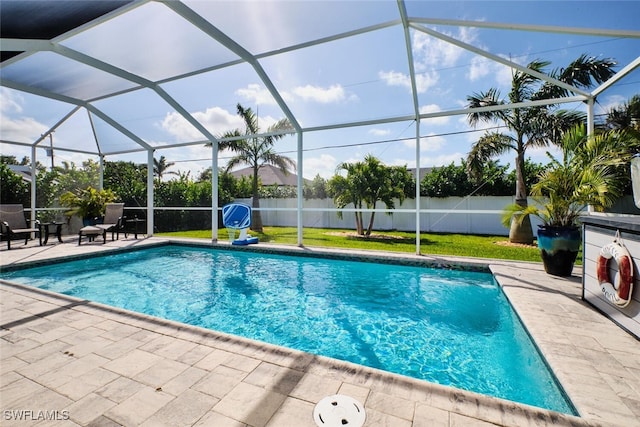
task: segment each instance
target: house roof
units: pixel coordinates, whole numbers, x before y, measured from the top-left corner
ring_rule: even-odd
[[[425,175],[429,174],[435,168],[431,167],[421,167],[420,170],[419,177],[419,181],[421,181],[424,179]],[[415,176],[415,168],[407,168],[408,171],[414,176]]]
[[[8,168],[23,179],[23,181],[30,182],[31,182],[31,169],[29,166],[19,165],[7,164]]]

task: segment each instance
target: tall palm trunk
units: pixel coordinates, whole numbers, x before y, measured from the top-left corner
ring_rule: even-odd
[[[367,237],[370,236],[374,222],[375,212],[371,212],[371,215],[369,223],[367,230],[365,234]]]
[[[511,222],[509,237],[510,242],[515,243],[528,244],[532,244],[534,239],[530,218],[527,215],[521,222],[518,215],[514,215]],[[527,207],[528,203],[527,198],[528,192],[524,178],[525,152],[523,147],[521,150],[518,150],[515,162],[516,166],[516,186],[515,203],[520,206]],[[524,146],[519,141],[519,147]],[[522,137],[518,137],[521,141]]]
[[[356,231],[358,235],[363,235],[364,233],[363,218],[362,214],[363,215],[361,211],[362,205],[361,203],[358,203],[357,207],[354,203],[354,207],[356,208],[355,216],[356,222]]]
[[[263,232],[263,225],[261,216],[261,212],[256,209],[260,209],[259,198],[257,195],[254,195],[252,199],[252,221],[251,230],[258,232]]]
[[[251,230],[258,232],[263,232],[263,225],[261,216],[261,212],[258,210],[260,207],[259,201],[258,182],[258,168],[254,168],[253,180],[252,185],[252,219]]]

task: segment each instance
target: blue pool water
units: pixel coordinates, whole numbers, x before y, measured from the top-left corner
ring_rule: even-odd
[[[484,273],[306,257],[299,257],[170,245],[154,248],[7,272],[0,275],[4,279],[135,311],[348,361],[412,377],[567,413],[575,414],[490,273]]]

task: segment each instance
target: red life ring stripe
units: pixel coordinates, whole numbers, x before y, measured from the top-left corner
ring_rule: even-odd
[[[609,264],[609,259],[605,258],[603,255],[599,255],[597,262],[597,278],[600,284],[604,282],[610,282],[608,270]]]
[[[620,285],[618,288],[618,295],[621,299],[628,300],[630,299],[630,295],[631,285],[633,279],[631,275],[631,262],[629,256],[623,256],[619,262],[619,268],[621,277],[620,280]]]

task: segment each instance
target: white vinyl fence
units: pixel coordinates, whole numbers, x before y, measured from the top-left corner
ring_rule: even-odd
[[[442,232],[467,234],[508,235],[510,231],[501,224],[502,209],[516,200],[511,196],[478,196],[477,197],[421,198],[420,230],[424,232]],[[340,220],[335,212],[321,210],[326,209],[336,209],[332,199],[313,199],[303,201],[303,227],[355,229],[355,218],[352,205],[347,206]],[[416,206],[416,199],[406,199],[401,206],[397,201],[395,212],[391,215],[376,211],[373,229],[381,231],[385,230],[416,231],[416,216],[414,210]],[[267,226],[284,226],[293,227],[297,226],[297,199],[260,199],[263,224]],[[540,221],[532,216],[532,224],[535,232]],[[365,227],[367,226],[371,213],[366,211],[364,215]],[[240,199],[236,201],[251,205],[251,199]],[[384,204],[378,204],[377,209],[384,209]]]

